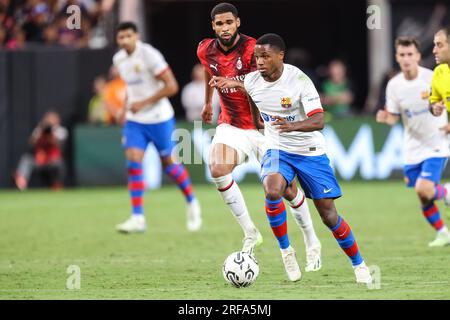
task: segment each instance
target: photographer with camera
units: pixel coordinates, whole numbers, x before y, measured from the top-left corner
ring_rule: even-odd
[[[65,172],[65,166],[63,158],[63,147],[68,135],[67,129],[61,126],[61,121],[60,116],[56,112],[50,111],[45,114],[43,118],[33,132],[30,138],[29,143],[31,148],[31,152],[24,154],[21,158],[15,176],[15,183],[19,190],[23,191],[27,189],[33,172],[40,174],[49,184],[54,190],[59,190],[63,188],[63,184]]]

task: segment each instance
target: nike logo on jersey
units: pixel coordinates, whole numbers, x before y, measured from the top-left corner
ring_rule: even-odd
[[[432,176],[432,173],[426,172],[422,172],[421,176],[424,177],[428,177]]]
[[[217,73],[218,70],[218,64],[212,65],[211,63],[210,66],[213,70],[214,68]]]
[[[328,189],[329,190],[324,189],[323,193],[324,191],[324,194],[328,194],[329,193],[334,189],[332,188]]]

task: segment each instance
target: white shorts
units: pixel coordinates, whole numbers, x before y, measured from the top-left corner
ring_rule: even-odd
[[[223,144],[228,146],[237,151],[238,155],[238,164],[244,163],[250,156],[252,152],[260,163],[265,153],[265,136],[256,130],[246,130],[238,128],[228,124],[221,124],[216,128],[216,132],[211,145],[219,144]]]

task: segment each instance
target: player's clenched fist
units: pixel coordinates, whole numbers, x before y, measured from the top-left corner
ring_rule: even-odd
[[[379,123],[387,123],[388,116],[388,112],[385,110],[379,110],[376,115],[376,121]]]
[[[442,114],[445,109],[445,105],[443,101],[441,101],[431,105],[431,112],[434,116],[438,116],[442,115]]]
[[[205,104],[202,111],[201,115],[202,119],[205,123],[210,124],[212,123],[213,111],[212,104]]]

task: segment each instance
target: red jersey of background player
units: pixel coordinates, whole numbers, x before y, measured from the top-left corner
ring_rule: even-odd
[[[219,44],[217,39],[206,39],[200,42],[197,51],[197,55],[200,61],[210,75],[230,78],[243,82],[246,75],[251,72],[256,70],[256,63],[254,57],[254,51],[256,40],[246,35],[240,34],[240,38],[234,47],[227,51],[224,51]],[[221,113],[218,122],[219,124],[226,123],[242,129],[255,129],[252,118],[249,103],[247,99],[246,94],[235,89],[224,89],[219,91]]]

